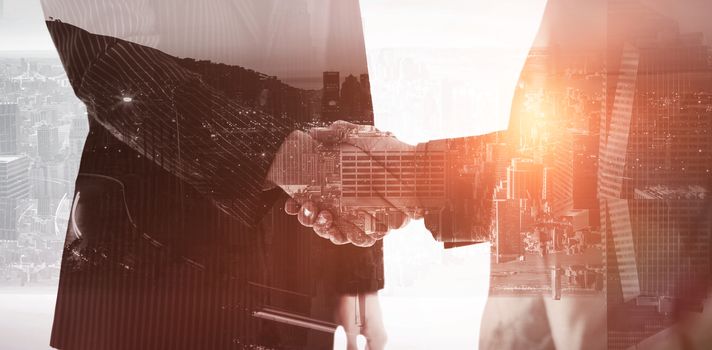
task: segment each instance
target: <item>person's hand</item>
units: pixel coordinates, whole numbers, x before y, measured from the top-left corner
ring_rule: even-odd
[[[329,239],[336,244],[351,243],[358,246],[369,246],[385,236],[390,229],[399,228],[410,219],[425,218],[425,225],[436,240],[454,244],[481,242],[488,239],[492,213],[491,208],[495,178],[492,165],[486,159],[487,144],[496,142],[497,134],[465,138],[433,141],[413,146],[401,142],[388,133],[381,132],[370,126],[360,126],[338,121],[327,128],[315,128],[305,132],[295,132],[283,143],[270,171],[269,180],[283,188],[292,198],[285,205],[285,212],[297,216],[300,223],[313,229],[319,236]]]
[[[314,128],[307,132],[295,131],[285,140],[276,157],[268,175],[268,180],[279,186],[292,197],[285,204],[285,211],[291,215],[295,215],[302,225],[313,228],[316,234],[337,244],[352,244],[364,247],[371,246],[391,229],[402,227],[408,220],[410,209],[417,203],[393,202],[387,199],[384,186],[386,182],[399,188],[401,179],[386,168],[385,162],[372,156],[371,152],[375,150],[384,151],[411,147],[391,137],[349,137],[360,131],[359,135],[366,135],[367,130],[375,130],[370,127],[341,122],[337,122],[326,128]]]

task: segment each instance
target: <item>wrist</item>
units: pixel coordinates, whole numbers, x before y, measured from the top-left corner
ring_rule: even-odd
[[[309,157],[314,155],[314,149],[317,144],[309,135],[304,132],[299,130],[295,130],[286,137],[278,149],[267,173],[263,186],[267,188],[280,187],[289,193],[287,186],[294,185],[308,184],[314,181],[314,175],[301,170],[305,163],[315,161]]]

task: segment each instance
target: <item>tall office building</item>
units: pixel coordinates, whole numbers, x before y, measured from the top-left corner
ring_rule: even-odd
[[[675,24],[665,20],[661,15],[652,16],[650,11],[634,1],[613,1],[617,14],[637,12],[649,14],[638,21],[632,21],[626,43],[621,45],[618,62],[608,66],[618,69],[608,76],[608,107],[601,121],[598,190],[607,273],[608,327],[609,332],[608,343],[610,349],[622,349],[632,346],[669,325],[663,316],[680,309],[698,309],[707,294],[710,269],[710,216],[706,205],[712,173],[712,69],[707,58],[709,50],[703,43],[701,35],[685,35],[677,33]]]
[[[425,205],[432,204],[440,206],[445,197],[446,176],[445,167],[445,148],[429,149],[428,154],[417,154],[414,148],[405,146],[383,150],[373,151],[368,155],[358,148],[341,149],[342,204],[346,206],[363,206],[363,203],[368,203],[368,198],[372,198],[375,202],[380,203],[379,199],[385,195],[388,199],[403,200],[406,206],[411,206],[419,201]],[[359,136],[367,141],[381,142],[377,136]]]
[[[37,129],[37,145],[38,155],[42,160],[46,161],[52,159],[57,153],[59,146],[59,138],[58,127],[52,126],[45,124],[41,124]]]
[[[350,75],[345,78],[341,88],[341,97],[340,101],[341,111],[341,115],[344,120],[352,120],[357,121],[362,119],[363,115],[362,111],[361,98],[362,93],[360,84],[357,78],[352,75]]]
[[[530,159],[518,158],[511,159],[511,164],[507,169],[507,199],[529,199],[535,202],[541,198],[543,169],[542,165]]]
[[[22,156],[0,156],[0,240],[16,240],[18,235],[17,226],[17,220],[19,201],[28,197],[30,192],[30,186],[28,178],[29,158]]]
[[[624,51],[622,69],[609,128],[602,135],[602,142],[599,177],[599,197],[608,202],[601,214],[607,217],[618,257],[618,267],[630,282],[622,291],[625,301],[650,291],[640,289],[644,277],[634,271],[646,268],[644,256],[650,256],[651,265],[656,254],[668,254],[670,247],[664,249],[649,244],[644,237],[659,239],[667,237],[673,242],[683,239],[700,241],[692,247],[680,250],[680,261],[669,261],[659,269],[684,271],[696,270],[700,273],[709,269],[708,263],[691,266],[687,260],[698,248],[703,249],[708,243],[697,239],[704,236],[705,221],[693,221],[677,209],[682,208],[692,209],[702,204],[710,179],[712,164],[712,97],[701,92],[712,91],[712,69],[706,59],[707,48],[701,45],[701,38],[678,36],[675,40],[644,43],[637,47],[630,46]],[[654,222],[659,220],[668,222],[666,229],[658,231],[642,222]],[[647,217],[651,211],[656,212],[655,217]],[[633,265],[624,267],[623,260]],[[668,279],[658,283],[673,283]],[[695,212],[699,215],[700,206]]]
[[[551,183],[547,185],[551,191],[551,198],[547,198],[554,215],[558,216],[572,209],[580,209],[597,210],[596,188],[597,184],[596,175],[596,164],[595,145],[592,137],[585,132],[573,129],[567,129],[559,138],[559,143],[554,151],[553,164]]]
[[[507,199],[502,197],[495,199],[494,208],[494,225],[493,229],[495,234],[495,262],[499,263],[513,260],[523,254],[523,241],[521,236],[523,225],[523,221],[526,217],[519,199]]]
[[[589,210],[591,225],[597,227],[599,222],[597,193],[598,139],[598,135],[585,132],[582,133],[576,132],[572,135],[573,141],[573,152],[572,156],[573,168],[573,209]]]
[[[323,72],[322,109],[322,119],[325,121],[336,121],[340,116],[340,76],[339,72]]]
[[[506,180],[507,174],[507,168],[510,162],[510,157],[511,151],[506,143],[490,143],[486,145],[486,160],[495,171],[495,181]]]
[[[17,142],[18,112],[18,108],[17,104],[11,103],[0,103],[0,155],[12,155],[18,153]]]
[[[81,117],[77,118],[73,118],[71,121],[70,131],[68,136],[69,140],[69,154],[77,157],[81,156],[84,146],[85,141],[89,130],[87,121],[85,117]]]
[[[373,108],[371,92],[371,88],[370,79],[368,74],[360,74],[359,81],[361,93],[361,106],[363,111],[367,113],[373,113]]]
[[[37,199],[37,215],[41,217],[47,217],[54,216],[59,202],[64,195],[68,193],[67,182],[64,176],[66,163],[62,161],[48,161],[46,162],[35,162],[30,170],[31,185],[33,198]]]
[[[569,210],[573,209],[574,175],[574,133],[570,130],[564,130],[558,138],[558,143],[554,149],[553,153],[552,167],[548,169],[547,173],[552,172],[548,178],[547,189],[551,191],[551,195],[546,199],[551,208],[551,213],[555,216],[559,216]]]
[[[357,147],[342,149],[340,153],[340,166],[342,192],[341,205],[344,210],[369,212],[371,217],[366,216],[365,227],[369,231],[385,233],[389,220],[398,220],[399,213],[382,209],[382,198],[386,198],[397,207],[414,208],[419,206],[424,209],[428,222],[433,223],[436,231],[451,226],[443,210],[443,204],[446,199],[446,157],[444,148],[431,148],[427,154],[418,154],[412,147],[400,146],[372,152],[368,155]],[[360,135],[358,143],[381,142],[378,133]]]

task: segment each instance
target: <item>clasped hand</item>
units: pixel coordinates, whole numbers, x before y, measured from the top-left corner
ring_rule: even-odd
[[[386,167],[384,152],[413,152],[414,147],[399,141],[394,137],[381,132],[370,126],[361,126],[344,122],[336,122],[328,127],[292,132],[285,141],[274,160],[267,179],[280,187],[292,197],[285,204],[285,211],[291,215],[296,215],[302,225],[313,228],[316,234],[336,244],[352,244],[363,247],[371,246],[391,229],[401,228],[411,218],[417,217],[417,197],[395,201],[386,196],[386,185],[390,188],[401,188],[404,180]]]

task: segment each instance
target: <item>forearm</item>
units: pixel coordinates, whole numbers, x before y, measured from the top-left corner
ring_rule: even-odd
[[[496,145],[500,136],[498,132],[479,136],[433,141],[418,145],[418,152],[430,159],[430,163],[423,164],[424,169],[418,169],[419,174],[432,173],[429,191],[424,189],[417,192],[424,209],[425,224],[436,240],[455,245],[489,240],[489,230],[492,220],[492,208],[494,191],[496,184],[495,165],[487,156],[488,145]],[[438,191],[433,191],[433,181],[437,181]]]

